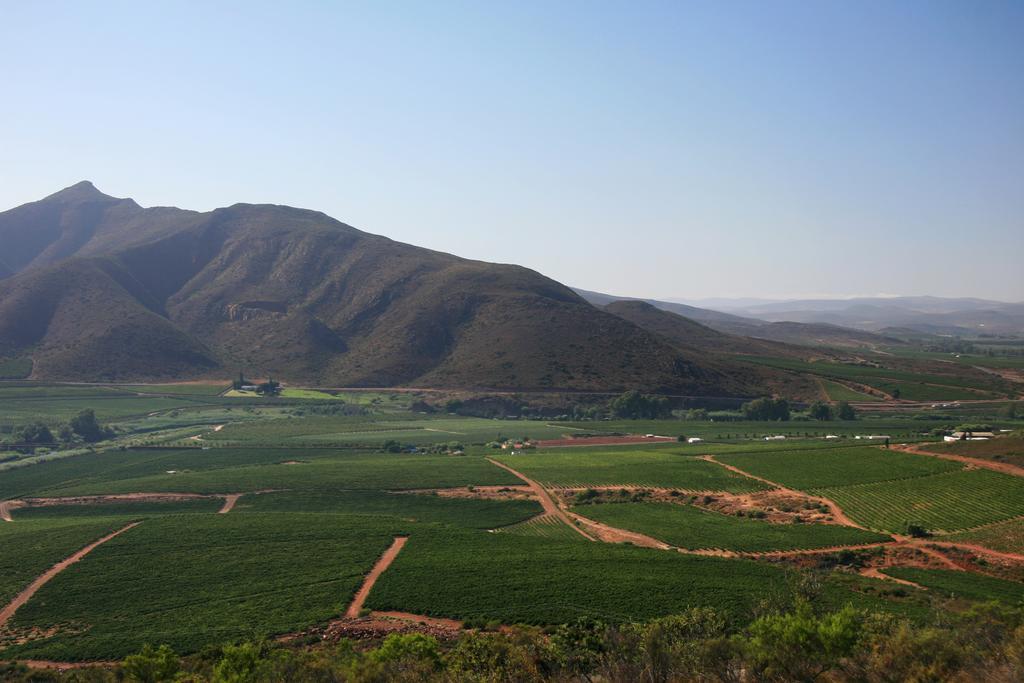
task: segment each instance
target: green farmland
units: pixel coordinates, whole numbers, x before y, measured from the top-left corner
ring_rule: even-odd
[[[630,450],[552,449],[547,451],[514,456],[502,456],[496,459],[529,477],[556,488],[579,488],[593,486],[614,486],[625,485],[668,488],[691,491],[713,491],[746,492],[766,488],[763,484],[730,472],[714,464],[692,457],[664,451]]]
[[[77,386],[18,383],[0,386],[0,439],[31,419],[62,426],[85,406],[113,429],[102,441],[13,451],[0,462],[0,503],[7,521],[0,522],[0,602],[6,602],[54,564],[129,523],[139,523],[57,574],[22,605],[0,632],[0,659],[80,660],[121,658],[148,643],[166,643],[185,655],[236,641],[305,631],[341,619],[364,576],[398,535],[409,539],[370,591],[366,608],[494,624],[556,625],[587,616],[614,623],[672,615],[694,607],[715,608],[732,624],[743,624],[768,609],[788,609],[810,584],[818,609],[840,609],[849,602],[919,621],[948,600],[1013,599],[1016,582],[967,592],[953,585],[964,577],[922,577],[935,591],[915,591],[846,571],[836,550],[876,546],[856,552],[882,554],[894,545],[884,532],[902,531],[908,522],[922,525],[945,540],[1020,551],[1013,526],[1024,513],[1024,493],[1020,479],[935,458],[860,444],[853,435],[879,432],[915,438],[932,423],[890,416],[845,422],[718,422],[675,419],[578,421],[504,420],[413,412],[410,394],[292,389],[278,399],[224,397],[219,384]],[[850,518],[876,531],[832,524],[776,523],[681,504],[644,501],[667,490],[739,500],[768,492],[771,486],[741,472],[836,501]],[[521,479],[488,459],[508,465],[562,500],[560,489],[625,488],[624,502],[578,505],[574,511],[620,531],[643,533],[679,549],[746,553],[748,558],[712,557],[591,540],[548,509]],[[582,433],[701,435],[705,442],[535,448],[512,455],[492,443],[499,439],[557,439]],[[1008,440],[986,446],[997,460]],[[765,434],[790,437],[765,442]]]
[[[1024,483],[1020,478],[986,470],[965,470],[961,469],[923,477],[829,488],[813,489],[814,493],[835,500],[851,518],[870,528],[894,532],[902,531],[908,523],[916,523],[935,531],[956,531],[993,523],[1024,515]]]
[[[714,549],[741,552],[763,552],[823,548],[884,542],[892,540],[887,536],[850,527],[826,524],[776,524],[707,511],[688,505],[657,503],[605,503],[573,507],[576,513],[609,525],[642,533],[680,548],[693,550]]]
[[[921,455],[914,455],[877,447],[851,447],[817,450],[805,450],[756,453],[726,454],[715,457],[720,461],[749,473],[789,487],[805,490],[833,486],[844,486],[899,479],[907,479],[961,469],[959,464]]]

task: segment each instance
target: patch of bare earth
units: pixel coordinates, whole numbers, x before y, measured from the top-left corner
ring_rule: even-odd
[[[865,528],[848,517],[835,502],[827,498],[816,496],[812,496],[761,477],[754,475],[734,466],[717,461],[713,455],[705,455],[701,458],[720,466],[732,472],[763,483],[771,487],[780,493],[792,496],[801,497],[811,501],[815,501],[829,508],[833,523],[863,529]]]
[[[571,505],[581,492],[592,491],[590,500],[597,502],[651,502],[690,505],[722,514],[755,518],[772,523],[807,523],[838,524],[830,507],[818,499],[799,492],[791,491],[768,490],[745,494],[738,494],[715,491],[690,491],[678,489],[620,486],[598,487],[560,488],[556,491],[562,503]]]
[[[357,592],[345,613],[345,617],[352,618],[359,617],[365,603],[376,581],[397,557],[409,537],[395,537],[393,543],[381,556],[364,580],[363,584]]]
[[[389,492],[398,495],[408,494],[429,495],[451,498],[463,498],[501,500],[537,500],[537,495],[530,486],[469,486],[460,488],[415,489]]]
[[[39,660],[19,660],[19,663],[31,669],[39,669],[63,672],[77,670],[99,668],[108,669],[119,665],[121,663],[114,661],[74,662],[62,662]]]

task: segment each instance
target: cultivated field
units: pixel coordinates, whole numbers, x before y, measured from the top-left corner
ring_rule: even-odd
[[[620,528],[640,532],[680,548],[693,550],[710,549],[750,553],[823,548],[884,542],[892,540],[887,536],[851,527],[832,524],[779,524],[703,510],[689,505],[661,503],[608,503],[577,506],[572,510],[583,516]]]
[[[499,456],[497,459],[547,486],[558,488],[583,488],[593,486],[626,486],[659,487],[690,491],[713,491],[746,492],[766,488],[763,484],[727,471],[722,468],[694,457],[665,450],[655,451],[633,448],[622,450],[563,449],[535,452],[514,456]]]
[[[375,629],[381,612],[398,612],[409,629],[428,617],[449,619],[442,624],[559,624],[585,616],[618,623],[675,614],[691,607],[714,607],[738,625],[810,592],[819,609],[838,609],[849,603],[914,619],[976,599],[1016,600],[1023,574],[990,562],[1015,562],[992,555],[972,565],[979,573],[941,572],[943,545],[922,554],[911,541],[889,535],[916,523],[965,554],[974,546],[1021,553],[1024,486],[1018,477],[855,440],[855,434],[885,433],[925,440],[919,421],[890,417],[861,419],[848,423],[613,420],[591,421],[502,420],[411,412],[409,394],[294,389],[278,400],[219,396],[224,384],[105,386],[0,386],[0,436],[9,440],[30,415],[58,428],[85,406],[114,430],[100,442],[13,449],[0,463],[0,518],[0,574],[0,606],[9,616],[0,626],[0,659],[74,661],[119,658],[149,643],[167,643],[183,654],[239,639],[275,638],[312,629]],[[498,439],[556,439],[571,434],[701,436],[705,442],[527,449],[515,454],[494,446]],[[1012,457],[1012,441],[987,444],[987,458]],[[350,602],[388,548],[389,558],[362,591],[366,605]],[[892,582],[885,574],[929,587],[926,592]],[[723,504],[712,512],[705,499]]]

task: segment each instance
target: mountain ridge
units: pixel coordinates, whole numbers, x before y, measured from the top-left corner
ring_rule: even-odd
[[[475,261],[406,244],[359,230],[317,211],[270,204],[236,204],[204,213],[169,207],[142,208],[132,200],[110,197],[84,181],[41,200],[0,213],[0,241],[13,246],[0,292],[0,357],[32,357],[34,378],[128,380],[233,374],[240,367],[288,380],[355,386],[421,386],[618,391],[632,388],[695,395],[757,395],[765,388],[726,358],[695,348],[685,349],[618,316],[590,305],[570,288],[524,267]]]

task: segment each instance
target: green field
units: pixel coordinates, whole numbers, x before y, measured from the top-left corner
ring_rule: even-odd
[[[978,370],[962,366],[950,367],[950,374],[937,374],[933,363],[929,370],[920,372],[886,367],[875,367],[870,365],[837,363],[824,361],[810,362],[786,358],[744,357],[747,361],[787,370],[843,380],[847,380],[874,387],[890,394],[895,387],[900,389],[902,399],[926,401],[931,400],[953,400],[1004,396],[1011,390],[1006,381]],[[911,361],[901,361],[905,365]]]
[[[17,612],[10,626],[16,630],[62,628],[53,636],[3,650],[0,656],[64,660],[122,657],[148,643],[168,643],[179,652],[196,651],[208,643],[293,631],[340,615],[367,571],[402,526],[392,521],[339,515],[290,515],[270,514],[181,516],[150,519],[93,551],[89,556],[45,585],[34,598]]]
[[[132,416],[144,416],[150,413],[197,406],[212,399],[201,397],[177,397],[141,396],[122,388],[60,385],[53,386],[23,385],[0,385],[0,425],[18,425],[39,420],[50,425],[57,425],[67,421],[83,409],[94,409],[98,419],[104,422],[120,420]]]
[[[167,395],[165,394],[192,396],[202,396],[206,397],[217,396],[229,388],[229,383],[207,383],[192,382],[186,383],[147,384],[141,385],[117,385],[116,389],[127,391],[148,394]]]
[[[917,523],[932,531],[956,531],[1001,521],[1024,514],[1024,479],[987,470],[976,469],[952,471],[928,476],[850,486],[814,489],[813,493],[832,499],[855,521],[870,528],[896,532],[903,530],[908,522]]]
[[[176,474],[202,477],[202,473],[208,470],[239,468],[301,460],[310,461],[329,458],[333,455],[328,451],[302,451],[291,449],[226,449],[205,450],[192,448],[188,449],[137,449],[101,451],[38,464],[14,467],[0,471],[0,500],[42,494],[53,495],[52,490],[91,486],[99,493],[129,493],[134,491],[107,491],[102,489],[108,483],[115,488],[118,482],[155,475],[162,483],[169,483]],[[168,489],[148,489],[163,491]]]
[[[953,537],[997,547],[985,534],[1015,538],[1024,506],[1020,480],[947,461],[861,445],[850,436],[868,433],[917,434],[931,424],[906,418],[860,419],[854,422],[711,422],[615,420],[550,424],[539,420],[500,420],[408,412],[414,394],[345,391],[338,400],[301,388],[279,399],[232,399],[215,396],[216,385],[172,385],[86,386],[13,383],[0,386],[0,414],[19,416],[8,428],[41,418],[57,425],[82,407],[92,407],[119,430],[115,441],[92,453],[85,446],[59,453],[22,454],[0,465],[0,499],[129,493],[244,494],[225,516],[220,497],[172,502],[130,501],[14,509],[12,523],[0,523],[0,605],[53,563],[133,520],[142,522],[58,575],[18,611],[0,647],[0,656],[61,660],[118,658],[148,642],[170,644],[181,652],[197,652],[210,645],[304,629],[337,617],[367,570],[396,535],[410,535],[409,542],[370,595],[369,607],[484,621],[556,624],[587,615],[617,622],[668,615],[692,606],[715,606],[738,625],[767,610],[790,604],[803,571],[775,561],[709,557],[590,541],[519,493],[504,491],[508,499],[467,497],[474,486],[518,486],[524,482],[486,459],[494,457],[549,487],[635,487],[738,494],[766,490],[767,485],[700,458],[707,454],[759,476],[835,499],[851,517],[875,529],[898,532],[908,520],[940,532],[998,523]],[[717,549],[753,553],[885,542],[885,535],[835,525],[779,524],[711,512],[687,505],[629,502],[578,506],[579,514],[687,549]],[[919,619],[944,592],[894,590],[889,584],[846,573],[824,571],[813,580],[819,605],[835,610],[850,602]],[[515,456],[483,444],[502,437],[543,439],[584,432],[701,435],[707,442],[532,449]],[[429,448],[437,453],[385,452],[386,440]],[[455,443],[465,446],[467,455],[442,455]],[[28,642],[8,647],[13,636],[32,635]],[[785,441],[763,441],[767,434],[788,434]],[[424,489],[461,489],[442,496]],[[847,438],[825,442],[826,432]]]
[[[560,519],[552,515],[546,515],[498,529],[498,533],[505,533],[523,536],[547,538],[563,541],[577,541],[586,542],[583,536],[570,528]]]
[[[325,446],[378,445],[390,440],[412,444],[423,444],[457,442],[468,444],[483,443],[501,438],[560,438],[565,429],[539,422],[494,420],[479,418],[445,417],[433,418],[407,413],[403,415],[361,416],[313,416],[229,425],[219,432],[210,436],[208,440],[241,443]]]
[[[127,517],[135,519],[160,515],[195,513],[209,514],[217,512],[223,505],[223,498],[203,498],[199,499],[163,502],[147,501],[119,501],[99,504],[71,505],[50,505],[17,509],[12,516],[19,523],[24,520],[59,519],[79,519],[86,520],[92,517]]]
[[[199,471],[187,471],[66,485],[48,489],[50,495],[87,495],[109,493],[154,492],[170,491],[201,494],[249,492],[270,489],[298,489],[328,491],[340,489],[404,489],[461,487],[471,485],[516,485],[522,483],[519,479],[482,458],[474,456],[430,456],[374,453],[318,454],[303,454],[301,459],[283,459],[279,450],[269,454],[276,459],[274,464],[233,465]],[[199,453],[219,453],[213,450]]]
[[[98,518],[31,519],[14,523],[0,522],[0,604],[4,605],[29,584],[38,575],[56,563],[107,534],[125,525],[125,521],[121,519]]]
[[[489,529],[514,525],[542,513],[539,503],[528,500],[487,500],[449,497],[427,494],[398,494],[379,491],[295,492],[289,491],[246,496],[240,499],[234,510],[241,512],[334,512],[358,515],[389,516],[415,522],[433,522],[480,529]]]
[[[949,597],[980,601],[988,601],[993,600],[1016,605],[1024,602],[1024,584],[966,572],[947,570],[930,570],[914,568],[894,568],[884,569],[886,574],[916,583],[936,593]]]
[[[927,449],[932,452],[952,454],[1024,466],[1024,437],[1008,436],[1003,436],[986,441],[959,441],[930,444]]]
[[[0,379],[21,379],[29,376],[32,371],[33,363],[30,358],[0,358]]]
[[[876,396],[856,391],[842,384],[836,382],[822,379],[821,383],[831,401],[844,401],[853,402],[876,401],[883,400]]]
[[[951,534],[941,539],[945,540],[979,545],[999,551],[1013,553],[1024,554],[1024,519],[1011,519],[1005,521],[992,524],[979,529]]]
[[[745,561],[689,556],[676,553],[589,542],[578,543],[506,533],[494,534],[437,530],[413,535],[397,560],[380,580],[368,602],[373,609],[396,609],[444,617],[494,619],[507,623],[562,623],[587,615],[617,622],[679,612],[691,606],[713,605],[737,617],[748,614],[762,599],[774,593],[786,595],[789,590],[787,573],[774,567]],[[443,575],[443,582],[432,579]]]
[[[602,504],[575,506],[573,511],[583,516],[617,527],[640,532],[679,548],[690,549],[717,549],[741,552],[760,552],[816,548],[884,542],[892,539],[886,536],[846,526],[817,524],[776,524],[703,510],[692,506],[667,503],[606,503]]]
[[[693,457],[678,455],[671,452],[624,447],[617,450],[552,449],[515,456],[505,455],[495,458],[531,478],[551,487],[578,487],[615,485],[657,487],[694,491],[747,492],[766,488],[763,484],[730,472],[719,466]]]
[[[881,447],[858,447],[787,451],[756,452],[715,456],[720,462],[734,466],[744,471],[789,487],[803,490],[918,477],[961,469],[961,464],[926,456],[909,454]]]

